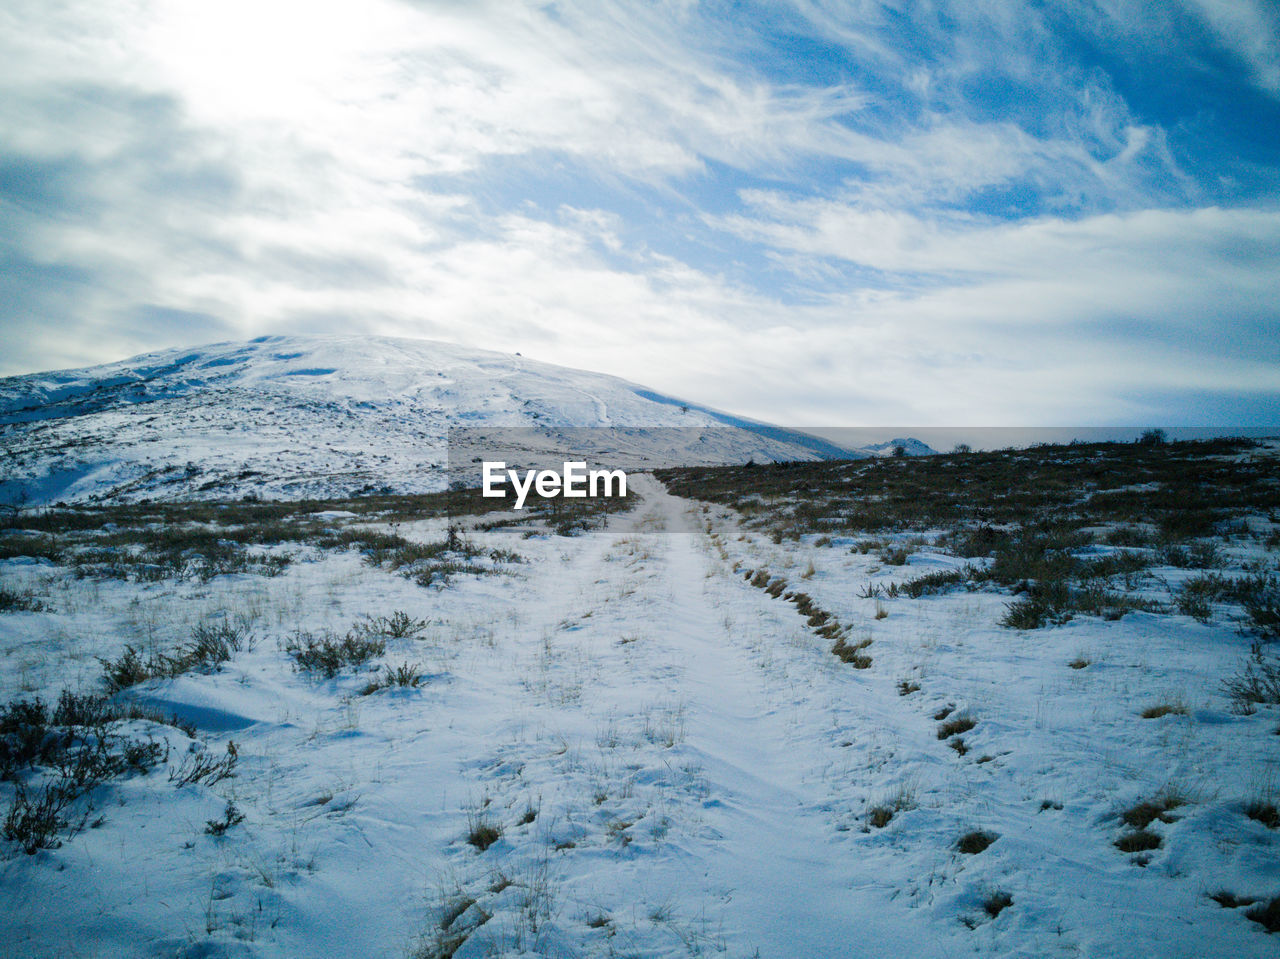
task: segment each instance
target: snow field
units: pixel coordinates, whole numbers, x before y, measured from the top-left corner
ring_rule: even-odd
[[[636,477],[643,502],[602,529],[569,539],[502,529],[473,535],[525,557],[500,576],[457,576],[447,588],[423,588],[347,553],[317,555],[271,579],[248,575],[148,584],[79,580],[44,564],[6,563],[5,579],[45,594],[53,610],[0,618],[6,696],[89,685],[125,643],[171,644],[224,611],[258,638],[219,672],[146,683],[129,695],[194,721],[214,755],[234,740],[240,757],[235,779],[176,789],[162,770],[109,783],[93,799],[104,820],[52,850],[0,861],[0,939],[19,956],[559,956],[1264,956],[1271,943],[1260,927],[1207,898],[1220,888],[1255,897],[1280,893],[1274,833],[1243,815],[1242,804],[1274,787],[1275,715],[1235,716],[1211,679],[1234,669],[1248,642],[1229,628],[1137,613],[1113,623],[1081,617],[1062,627],[1022,634],[995,626],[1007,596],[963,592],[914,600],[860,599],[860,587],[952,562],[925,554],[891,570],[841,544],[775,543],[743,528],[732,513],[668,496],[653,479]],[[295,672],[283,646],[295,630],[336,632],[399,609],[425,624],[417,636],[390,640],[378,665],[416,664],[424,683],[362,696],[371,672],[349,669],[326,681]],[[869,638],[870,669],[841,663],[790,602],[749,584],[741,571],[762,568],[785,578],[848,628],[851,641]],[[1116,849],[1123,809],[1170,794],[1184,800],[1155,830],[1162,846],[1136,856]],[[962,754],[937,732],[944,721],[971,716]],[[205,831],[231,800],[246,818],[219,838]],[[999,837],[977,855],[958,851],[957,840],[976,829]],[[154,727],[179,763],[192,743],[169,727]],[[439,539],[439,523],[402,526],[409,538]],[[1165,702],[1187,711],[1143,720],[1141,710]]]

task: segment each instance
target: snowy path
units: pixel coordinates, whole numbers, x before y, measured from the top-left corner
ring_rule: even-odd
[[[498,775],[485,786],[495,795],[541,795],[540,821],[549,817],[573,824],[549,836],[532,830],[523,846],[510,835],[483,856],[504,852],[516,872],[537,861],[540,848],[559,846],[551,871],[562,878],[562,901],[609,916],[622,945],[647,955],[685,953],[692,947],[749,955],[832,957],[856,954],[894,954],[909,926],[907,911],[890,908],[855,859],[831,855],[839,817],[826,775],[841,763],[839,746],[815,698],[842,679],[822,640],[808,633],[793,608],[747,585],[716,555],[693,506],[641,478],[642,506],[626,522],[636,530],[630,562],[618,560],[613,536],[577,551],[555,577],[567,583],[590,583],[590,595],[547,607],[541,629],[557,626],[544,661],[534,665],[534,708],[553,709],[558,721],[543,719],[545,735],[504,747],[489,768]],[[572,662],[592,662],[591,680],[565,704],[563,682]],[[575,756],[573,744],[585,742],[587,756]],[[553,648],[572,636],[570,652]]]

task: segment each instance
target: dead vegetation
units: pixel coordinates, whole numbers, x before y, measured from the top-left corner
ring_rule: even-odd
[[[1080,614],[1114,620],[1136,612],[1189,615],[1206,622],[1216,615],[1231,617],[1264,640],[1280,636],[1280,579],[1268,571],[1231,575],[1216,572],[1227,563],[1224,543],[1256,541],[1271,549],[1276,538],[1270,518],[1280,500],[1280,479],[1274,457],[1250,455],[1255,441],[1230,438],[1178,443],[1083,443],[922,457],[666,470],[656,474],[677,494],[730,506],[776,541],[815,535],[815,542],[837,535],[857,537],[854,552],[876,551],[886,568],[899,568],[918,549],[945,551],[968,562],[960,568],[934,570],[908,580],[867,584],[865,598],[915,599],[959,589],[996,589],[1013,594],[1000,623],[1011,629],[1033,630],[1062,623]],[[1153,572],[1162,567],[1203,571],[1172,592]]]

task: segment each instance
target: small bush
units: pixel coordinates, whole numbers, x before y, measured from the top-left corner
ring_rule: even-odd
[[[970,731],[977,725],[977,720],[968,714],[961,714],[942,723],[938,726],[936,735],[939,740],[944,740],[950,737]]]
[[[1179,797],[1171,795],[1160,798],[1141,802],[1122,812],[1121,819],[1126,825],[1138,830],[1145,830],[1154,821],[1169,823],[1174,821],[1174,817],[1168,815],[1171,811],[1183,805],[1185,801]]]
[[[22,593],[0,586],[0,612],[43,611],[49,607],[32,593]]]
[[[1211,542],[1193,542],[1189,544],[1168,544],[1159,549],[1157,553],[1158,560],[1164,565],[1185,569],[1211,569],[1220,568],[1226,564],[1217,545]]]
[[[18,843],[26,854],[33,855],[42,849],[56,848],[62,844],[57,835],[67,825],[62,814],[72,798],[68,792],[54,784],[47,784],[32,798],[20,784],[0,829],[5,839]]]
[[[1280,658],[1264,657],[1261,643],[1254,643],[1249,656],[1236,676],[1223,681],[1222,686],[1224,691],[1232,701],[1234,710],[1243,714],[1251,714],[1256,704],[1280,704]]]
[[[19,844],[28,855],[60,844],[59,834],[66,829],[70,835],[81,827],[88,813],[87,809],[77,823],[66,815],[73,803],[106,782],[132,772],[144,774],[167,756],[167,746],[149,739],[144,740],[118,734],[111,726],[121,719],[140,718],[159,720],[141,710],[107,703],[103,698],[78,695],[64,691],[52,713],[40,699],[13,701],[0,710],[0,778],[15,782],[14,794],[0,828],[5,838]],[[24,781],[27,769],[44,775],[40,787],[30,791]]]
[[[104,670],[104,681],[109,691],[114,692],[134,686],[151,678],[153,674],[148,664],[144,662],[138,650],[131,645],[126,645],[125,650],[117,660],[98,659]]]
[[[857,669],[867,669],[873,664],[870,656],[862,652],[866,648],[873,642],[870,638],[866,638],[856,644],[847,644],[843,636],[838,638],[830,651],[841,660]]]
[[[886,827],[897,813],[915,808],[915,800],[914,791],[910,786],[904,785],[889,797],[883,801],[870,805],[866,812],[868,827],[877,829]]]
[[[1008,628],[1024,630],[1038,629],[1049,623],[1054,616],[1054,610],[1047,604],[1039,600],[1029,598],[1015,601],[1006,605],[1006,612],[1000,621],[1000,625]]]
[[[981,853],[998,839],[998,834],[981,830],[974,830],[963,835],[957,842],[957,850],[964,854],[972,855]]]
[[[877,805],[869,809],[867,813],[867,821],[872,828],[882,828],[887,825],[893,818],[895,811],[892,807],[884,805]]]
[[[385,652],[386,641],[378,637],[362,636],[353,631],[340,639],[330,635],[319,638],[300,630],[286,647],[286,652],[294,659],[296,668],[332,679],[345,667],[362,665]]]
[[[898,586],[900,592],[911,598],[918,598],[922,596],[944,593],[950,589],[964,583],[966,579],[965,573],[957,570],[942,570],[923,575]]]
[[[1145,708],[1140,714],[1142,718],[1149,719],[1154,719],[1161,718],[1168,715],[1187,715],[1189,711],[1186,705],[1181,703],[1161,703]]]
[[[415,619],[403,610],[393,612],[391,616],[367,617],[363,623],[358,624],[358,628],[367,634],[380,635],[395,639],[417,638],[428,628],[425,620]]]
[[[1162,843],[1161,837],[1157,834],[1148,830],[1142,829],[1127,833],[1119,837],[1114,843],[1115,847],[1125,853],[1132,853],[1153,850],[1159,848]]]
[[[1186,615],[1203,624],[1207,624],[1211,620],[1212,610],[1209,600],[1205,597],[1184,589],[1177,594],[1175,600],[1176,607],[1181,614]]]
[[[898,680],[897,688],[900,696],[906,696],[918,691],[921,689],[919,684],[907,679]]]
[[[104,670],[104,681],[109,691],[117,692],[153,678],[174,678],[190,671],[216,671],[236,653],[246,648],[252,648],[252,638],[245,629],[233,626],[225,621],[215,625],[200,624],[193,629],[191,640],[177,649],[173,654],[153,653],[144,660],[139,650],[127,644],[125,650],[116,660],[98,659]]]
[[[221,819],[207,821],[205,830],[207,834],[217,837],[223,836],[229,829],[243,821],[244,817],[233,801],[228,801]]]
[[[1250,600],[1243,605],[1250,624],[1255,633],[1268,640],[1274,640],[1280,638],[1280,597],[1272,595]]]
[[[466,841],[482,852],[486,850],[501,838],[502,830],[500,826],[492,823],[481,817],[477,817],[470,822]]]
[[[362,691],[362,695],[370,695],[384,688],[417,688],[421,683],[422,679],[419,665],[405,663],[395,667],[386,666],[383,673],[376,679],[370,682]]]
[[[228,741],[224,757],[215,759],[208,750],[188,753],[178,767],[170,770],[169,779],[178,788],[191,784],[200,783],[209,786],[235,775],[235,768],[238,761],[238,751],[234,741]]]

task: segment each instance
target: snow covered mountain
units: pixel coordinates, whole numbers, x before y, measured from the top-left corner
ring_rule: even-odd
[[[242,497],[287,498],[338,496],[361,492],[427,492],[445,486],[446,437],[451,427],[526,427],[554,437],[558,430],[608,426],[613,441],[622,430],[641,461],[741,462],[865,455],[804,434],[740,419],[654,392],[613,377],[440,342],[359,336],[270,336],[249,341],[154,353],[103,366],[0,379],[0,437],[5,453],[0,502],[21,503]],[[637,429],[670,428],[659,439]],[[668,450],[673,433],[688,450]]]
[[[874,457],[890,457],[896,455],[918,456],[931,455],[937,455],[937,451],[918,439],[898,437],[886,442],[870,444],[859,448],[861,452],[868,454]],[[904,454],[897,454],[896,450],[900,447],[904,450]]]

